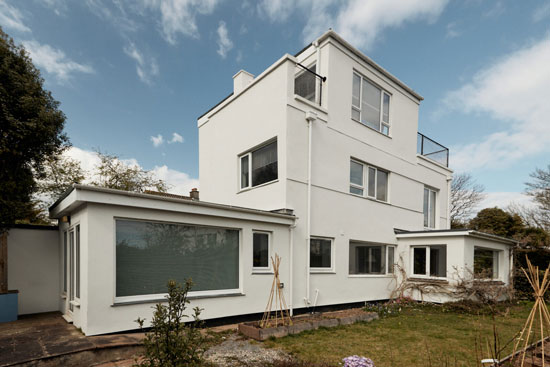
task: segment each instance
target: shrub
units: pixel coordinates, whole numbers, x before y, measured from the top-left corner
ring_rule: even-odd
[[[198,307],[194,307],[193,321],[187,324],[183,320],[188,317],[184,312],[188,303],[188,293],[192,286],[192,282],[189,278],[183,286],[172,280],[167,283],[168,291],[167,304],[156,303],[150,331],[146,333],[144,341],[144,352],[141,360],[137,365],[141,367],[174,367],[199,366],[204,365],[203,357],[205,340],[200,331],[202,324],[199,318],[201,311]],[[144,320],[139,318],[135,321],[143,328]]]

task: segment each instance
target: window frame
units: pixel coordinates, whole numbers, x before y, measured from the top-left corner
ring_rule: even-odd
[[[75,238],[75,269],[74,268],[75,274],[74,273],[75,281],[75,299],[80,302],[81,294],[81,240],[80,242],[81,235],[80,224],[76,224],[74,228]]]
[[[68,290],[68,266],[69,262],[68,243],[68,230],[64,230],[66,231],[63,231],[63,284],[62,295],[66,297]]]
[[[271,264],[272,248],[272,232],[263,230],[252,230],[252,273],[273,273],[272,262]],[[266,267],[255,267],[253,263],[254,249],[254,234],[256,233],[263,234],[267,234],[268,238],[268,266]]]
[[[385,170],[369,164],[363,162],[353,158],[350,158],[350,177],[351,175],[351,162],[362,165],[363,166],[362,179],[363,185],[361,186],[351,182],[351,176],[349,182],[349,194],[373,200],[384,203],[389,203],[389,193],[390,171]],[[378,171],[386,172],[386,192],[385,194],[386,200],[382,200],[377,198],[378,194]],[[374,196],[369,195],[369,169],[375,169],[374,184]],[[363,194],[359,194],[351,192],[351,188],[362,190]]]
[[[393,248],[394,254],[394,260],[393,267],[394,269],[396,264],[395,257],[397,253],[397,245],[393,244],[389,244],[368,242],[352,240],[350,240],[348,244],[348,277],[352,278],[385,277],[389,277],[394,276],[394,272],[389,272],[388,261],[389,248]],[[384,248],[384,255],[382,257],[384,272],[378,273],[355,273],[357,274],[350,273],[350,252],[352,243],[353,244],[366,247],[380,247]]]
[[[479,246],[474,246],[473,257],[473,264],[472,262],[473,270],[473,276],[476,281],[493,281],[502,280],[500,276],[500,266],[501,268],[500,259],[502,250],[490,248]],[[487,278],[477,277],[475,270],[475,253],[476,249],[487,251],[491,251],[493,254],[493,261],[492,278]],[[496,272],[494,271],[496,266]]]
[[[425,229],[436,229],[438,221],[438,214],[437,205],[439,198],[438,199],[439,194],[438,190],[431,187],[425,185],[423,191],[423,225]],[[432,217],[430,211],[431,205],[430,205],[432,198],[432,192],[435,202],[433,208],[433,226],[430,226],[430,221]],[[426,190],[428,191],[428,212],[424,214],[424,201]],[[426,221],[426,214],[428,217],[428,226],[425,225]]]
[[[392,94],[377,83],[370,79],[366,77],[362,74],[354,69],[352,73],[352,86],[351,111],[355,110],[355,111],[359,112],[359,120],[353,117],[353,111],[351,114],[351,119],[367,127],[384,135],[384,136],[391,137],[391,128]],[[368,125],[362,121],[362,106],[361,108],[363,89],[363,84],[365,81],[380,90],[380,103],[379,107],[380,111],[379,114],[380,129],[377,129]],[[353,82],[354,76],[358,76],[360,78],[359,93],[359,106],[355,106],[353,103]],[[389,99],[388,112],[388,120],[386,123],[384,120],[384,96],[387,95]],[[383,132],[385,126],[387,129],[387,134]]]
[[[448,273],[447,269],[447,265],[448,261],[446,261],[445,266],[445,277],[442,277],[430,275],[431,257],[431,247],[440,246],[445,246],[445,254],[447,259],[447,246],[448,245],[443,244],[432,245],[417,245],[411,246],[410,258],[411,270],[411,276],[414,278],[419,278],[438,279],[442,280],[444,279],[448,279],[447,273]],[[426,257],[425,272],[424,274],[418,274],[414,272],[414,253],[415,249],[425,249],[426,253]]]
[[[335,253],[334,238],[330,237],[316,236],[310,236],[308,246],[309,251],[308,252],[308,257],[309,255],[308,261],[310,265],[309,270],[310,273],[335,273]],[[313,239],[326,240],[330,241],[330,267],[311,267],[311,240]]]
[[[306,70],[301,68],[301,70],[294,74],[294,94],[297,96],[317,105],[321,106],[321,101],[319,101],[319,87],[318,83],[317,76],[310,73],[311,69],[311,68],[315,67],[315,69],[314,73],[318,72],[317,68],[317,64],[315,60],[307,66],[306,67],[309,71]],[[305,74],[303,73],[308,73],[313,76],[314,80],[314,91],[313,100],[311,100],[307,98],[296,93],[296,79],[301,76]]]
[[[279,168],[278,164],[279,160],[279,147],[277,138],[273,138],[261,144],[256,146],[248,151],[239,155],[238,158],[238,163],[239,191],[246,191],[255,188],[270,184],[279,180]],[[253,184],[252,165],[252,158],[253,153],[273,143],[277,143],[277,178],[254,186]],[[248,185],[243,187],[242,172],[242,160],[246,157],[248,157]]]

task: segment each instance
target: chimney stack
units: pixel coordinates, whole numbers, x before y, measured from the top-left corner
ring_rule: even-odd
[[[190,196],[192,200],[197,200],[198,202],[199,198],[199,192],[197,188],[192,188],[192,190],[190,192]]]
[[[234,84],[234,95],[238,94],[250,84],[254,79],[254,75],[246,71],[242,70],[241,70],[233,76]]]

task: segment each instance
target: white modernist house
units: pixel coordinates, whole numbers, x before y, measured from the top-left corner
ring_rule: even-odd
[[[448,167],[448,149],[418,133],[418,111],[422,97],[330,30],[294,56],[286,54],[256,77],[241,69],[234,77],[234,92],[198,119],[199,138],[200,198],[194,190],[189,197],[153,194],[140,194],[76,185],[51,207],[51,216],[60,220],[58,286],[61,312],[87,335],[135,329],[137,317],[151,319],[152,305],[164,299],[166,280],[192,278],[196,285],[191,295],[192,305],[206,309],[202,315],[208,319],[264,312],[273,277],[270,259],[276,252],[282,259],[280,275],[288,305],[294,310],[388,299],[401,279],[394,273],[406,274],[406,281],[437,281],[451,285],[459,278],[481,270],[489,280],[509,284],[513,241],[470,230],[449,230],[449,197],[452,171]],[[446,296],[430,295],[432,301],[447,301]]]

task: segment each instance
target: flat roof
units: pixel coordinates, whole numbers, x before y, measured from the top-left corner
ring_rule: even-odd
[[[517,241],[509,238],[488,233],[471,229],[441,229],[427,230],[411,231],[395,228],[394,227],[394,232],[398,238],[401,237],[431,237],[439,235],[444,236],[446,235],[451,236],[471,236],[481,238],[491,239],[503,242],[509,243],[510,245],[519,243]]]

